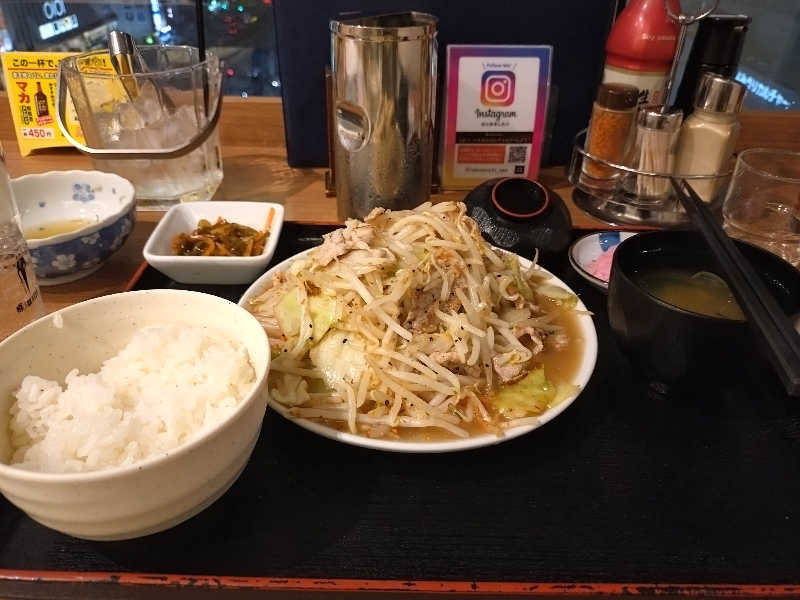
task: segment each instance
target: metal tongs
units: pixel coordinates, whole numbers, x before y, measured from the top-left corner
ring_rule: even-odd
[[[136,74],[147,74],[149,70],[131,35],[126,32],[116,30],[109,32],[108,46],[111,63],[119,77],[131,103],[140,95],[140,86],[148,82],[159,101],[161,108],[171,115],[175,110],[175,104],[159,85],[151,78],[137,78]]]
[[[86,92],[81,80],[83,75],[81,61],[100,59],[109,55],[116,74],[112,79],[120,82],[124,96],[140,114],[144,107],[143,101],[133,101],[152,89],[156,101],[169,117],[177,110],[175,102],[158,81],[162,72],[152,73],[130,36],[124,32],[115,31],[110,34],[108,50],[95,50],[62,59],[59,63],[56,91],[55,117],[62,135],[72,146],[96,159],[111,160],[156,160],[176,158],[186,155],[202,145],[217,128],[222,106],[222,74],[216,62],[213,71],[209,74],[203,71],[202,83],[206,118],[200,129],[186,142],[170,147],[136,147],[132,148],[100,147],[74,136],[67,119],[70,85],[76,86],[76,91]],[[100,75],[87,71],[88,76],[110,77],[103,70]],[[84,125],[88,131],[94,124],[90,118]],[[212,86],[214,91],[213,101],[206,101],[210,96]],[[205,55],[201,53],[201,62],[205,62]],[[171,70],[167,67],[163,72]]]
[[[702,7],[705,2],[701,0],[700,7],[697,12],[690,14],[683,12],[680,1],[678,1],[679,12],[676,14],[672,9],[671,4],[671,0],[664,0],[664,5],[668,16],[674,23],[678,24],[680,28],[673,60],[664,90],[663,103],[661,110],[662,114],[668,112],[670,107],[670,98],[671,92],[674,86],[678,66],[685,43],[688,26],[693,24],[703,19],[715,11],[719,4],[719,0],[711,0],[708,8],[704,9]]]

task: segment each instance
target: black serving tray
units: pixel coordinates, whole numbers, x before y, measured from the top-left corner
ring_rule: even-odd
[[[605,298],[566,266],[548,265],[579,294],[594,316],[599,338],[599,354],[594,377],[575,402],[555,420],[525,436],[492,447],[441,455],[394,454],[349,446],[312,434],[268,410],[257,447],[241,477],[223,497],[197,516],[165,532],[121,543],[77,540],[42,527],[0,497],[0,589],[27,577],[47,580],[81,572],[115,573],[108,581],[126,581],[125,574],[152,573],[169,587],[168,574],[183,574],[214,582],[214,577],[255,578],[306,578],[317,583],[338,580],[426,580],[584,583],[639,582],[718,584],[792,584],[800,580],[800,403],[784,395],[774,375],[752,368],[733,372],[723,381],[695,381],[679,398],[652,397],[614,341],[608,326]],[[286,224],[273,263],[319,243],[330,227]],[[189,287],[237,300],[246,286],[180,286],[147,268],[134,287]]]
[[[267,268],[268,269],[302,251],[321,244],[323,235],[335,229],[336,225],[304,225],[294,222],[285,222],[283,226],[281,236],[274,255]],[[137,279],[129,284],[128,289],[133,290],[165,288],[191,290],[209,293],[225,298],[236,303],[249,285],[212,285],[184,284],[176,282],[149,265],[139,272]]]

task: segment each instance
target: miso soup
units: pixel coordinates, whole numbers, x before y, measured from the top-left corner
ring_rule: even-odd
[[[636,278],[640,287],[652,295],[670,304],[688,311],[710,316],[735,320],[745,320],[746,318],[726,282],[718,276],[710,272],[673,268],[654,268],[640,271]]]
[[[93,223],[93,219],[80,218],[78,219],[71,219],[51,222],[26,229],[23,233],[24,237],[29,240],[37,240],[75,231]]]

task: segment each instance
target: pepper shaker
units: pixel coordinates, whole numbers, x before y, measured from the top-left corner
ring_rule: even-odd
[[[587,133],[585,150],[589,155],[620,165],[624,160],[629,148],[633,124],[635,119],[638,99],[638,88],[626,84],[606,83],[599,86],[596,100],[593,106],[591,119]],[[619,177],[620,173],[613,168],[587,158],[584,163],[583,170],[584,174],[598,181],[591,182],[601,186]]]

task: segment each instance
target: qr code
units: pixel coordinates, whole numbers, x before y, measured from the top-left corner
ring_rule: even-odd
[[[513,164],[516,163],[525,163],[527,154],[527,146],[521,145],[519,146],[510,146],[509,149],[508,162]]]

